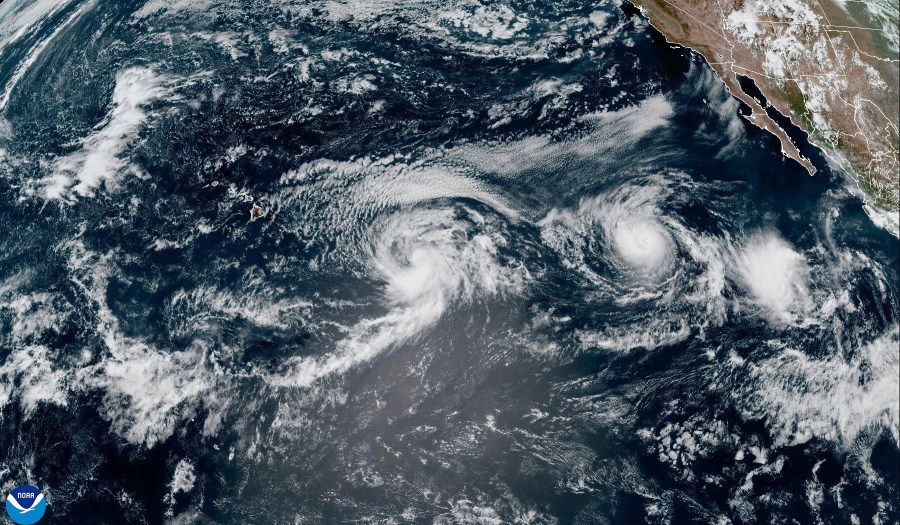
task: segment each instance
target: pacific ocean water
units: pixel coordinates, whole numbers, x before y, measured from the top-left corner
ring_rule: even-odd
[[[44,490],[50,523],[887,523],[898,521],[900,330],[898,238],[872,224],[852,183],[792,126],[792,135],[819,170],[814,176],[780,154],[778,141],[743,118],[748,113],[695,53],[668,44],[630,4],[617,2],[116,2],[8,1],[0,5],[0,83],[9,95],[0,115],[0,477],[4,488],[28,483]]]

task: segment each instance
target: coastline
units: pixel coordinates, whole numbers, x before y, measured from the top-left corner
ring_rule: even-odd
[[[848,188],[851,194],[860,198],[864,209],[874,224],[900,239],[900,204],[897,200],[896,180],[899,176],[895,170],[893,175],[894,181],[863,175],[855,168],[851,159],[839,149],[831,146],[826,138],[819,133],[808,115],[797,115],[771,77],[742,65],[734,58],[735,50],[739,46],[710,24],[705,23],[686,10],[667,0],[628,0],[647,22],[670,45],[682,47],[698,55],[723,83],[730,94],[748,106],[751,111],[751,115],[743,115],[750,123],[774,135],[779,141],[783,155],[799,163],[813,176],[817,170],[812,162],[801,153],[798,146],[783,127],[767,114],[769,108],[804,133],[809,144],[821,151],[831,167],[840,171],[854,183]],[[739,75],[751,79],[765,99],[762,103],[740,86]],[[873,159],[869,166],[884,155],[870,150]],[[801,90],[799,95],[802,100],[807,100]],[[754,57],[751,52],[745,56]]]

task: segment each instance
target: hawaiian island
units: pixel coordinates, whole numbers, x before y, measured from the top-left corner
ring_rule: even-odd
[[[802,155],[786,131],[767,111],[776,110],[808,133],[810,142],[823,150],[829,161],[843,169],[864,193],[869,213],[877,223],[898,235],[900,201],[900,174],[898,122],[900,116],[898,42],[898,9],[897,0],[632,0],[669,41],[692,49],[703,56],[734,95],[750,107],[749,120],[779,138],[783,153],[803,165],[811,174],[816,171],[812,163]],[[741,77],[750,78],[765,98],[762,102],[741,85]]]

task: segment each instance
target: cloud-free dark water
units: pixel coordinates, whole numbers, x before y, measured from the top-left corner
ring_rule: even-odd
[[[31,483],[44,490],[52,523],[733,523],[897,520],[898,240],[873,224],[841,175],[805,145],[819,172],[814,177],[780,154],[777,140],[742,119],[742,109],[697,56],[667,44],[631,6],[614,3],[333,3],[85,4],[74,1],[35,17],[23,37],[11,38],[24,22],[6,13],[0,77],[11,93],[3,114],[0,241],[0,413],[3,486]]]

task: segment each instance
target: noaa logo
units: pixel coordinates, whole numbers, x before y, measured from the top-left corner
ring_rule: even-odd
[[[28,485],[25,485],[14,488],[7,497],[6,506],[7,514],[14,523],[21,525],[30,525],[39,521],[45,513],[47,505],[43,495],[38,488]]]

